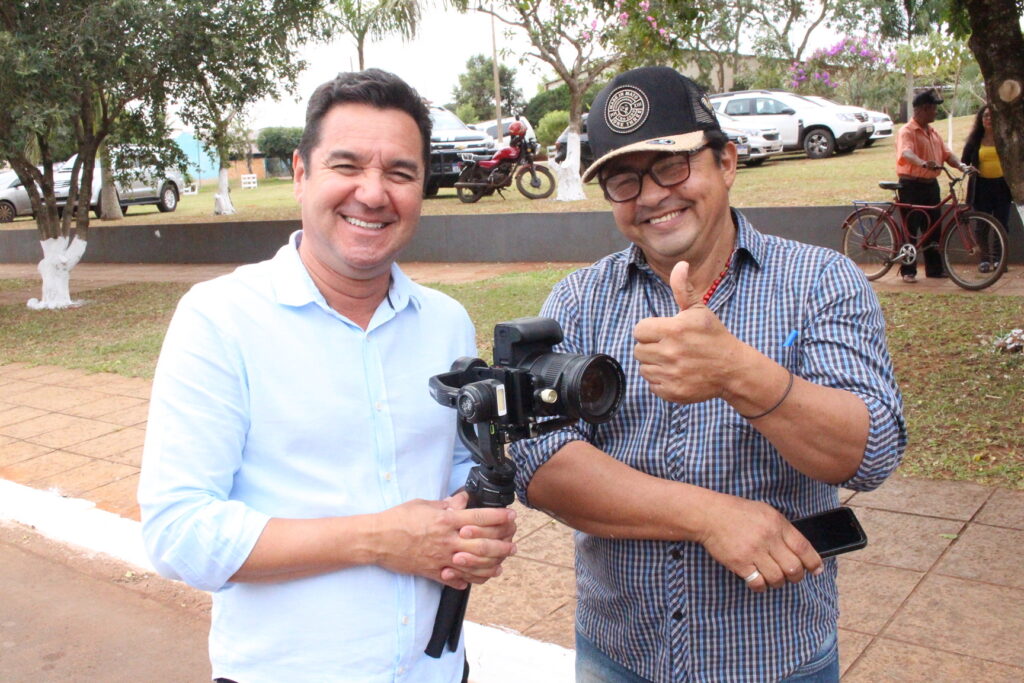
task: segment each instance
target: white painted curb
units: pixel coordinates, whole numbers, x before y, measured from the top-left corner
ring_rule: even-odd
[[[140,531],[140,523],[97,508],[92,501],[64,497],[55,492],[38,490],[0,478],[0,520],[11,520],[31,527],[49,538],[113,557],[136,566],[145,571],[156,573],[145,553]],[[575,651],[495,628],[466,621],[464,628],[472,683],[560,683],[572,681],[574,676]]]

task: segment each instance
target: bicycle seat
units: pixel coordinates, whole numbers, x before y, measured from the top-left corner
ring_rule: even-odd
[[[898,191],[903,187],[899,181],[880,181],[878,184],[880,188],[887,190]]]

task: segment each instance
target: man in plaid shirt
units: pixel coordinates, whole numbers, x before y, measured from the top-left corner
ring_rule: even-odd
[[[622,365],[628,380],[621,408],[610,422],[594,426],[583,423],[514,445],[520,498],[577,528],[577,681],[838,681],[836,562],[822,559],[788,520],[837,507],[839,485],[863,491],[879,486],[898,464],[907,441],[900,397],[885,344],[884,319],[874,294],[855,264],[833,251],[761,234],[729,205],[729,191],[736,177],[736,150],[720,129],[707,98],[689,79],[666,67],[645,67],[617,76],[596,98],[587,124],[596,159],[584,179],[598,178],[618,226],[633,245],[571,275],[556,286],[540,314],[558,319],[566,335],[559,352],[612,354]]]

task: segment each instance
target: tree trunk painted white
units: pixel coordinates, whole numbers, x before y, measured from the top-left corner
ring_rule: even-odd
[[[1024,203],[1015,204],[1021,220],[1022,225],[1024,225]],[[1008,230],[1008,226],[1006,226]]]
[[[85,252],[87,244],[84,239],[60,237],[47,239],[40,242],[43,252],[43,260],[39,262],[38,269],[42,278],[42,300],[31,298],[26,305],[33,310],[67,308],[81,305],[82,301],[72,301],[70,295],[70,274]]]
[[[566,157],[564,161],[560,163],[552,161],[549,165],[555,173],[557,184],[557,191],[555,199],[559,201],[576,201],[586,199],[580,174],[580,135],[576,132],[570,131],[567,138]]]
[[[230,196],[230,190],[228,174],[228,169],[222,167],[219,172],[218,185],[218,190],[214,197],[215,201],[215,215],[231,215],[237,213],[232,203]]]

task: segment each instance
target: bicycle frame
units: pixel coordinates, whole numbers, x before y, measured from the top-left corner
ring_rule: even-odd
[[[882,216],[889,219],[899,232],[897,236],[901,246],[910,245],[917,251],[930,242],[935,232],[940,231],[936,244],[940,241],[948,226],[955,225],[955,221],[958,216],[969,211],[971,206],[959,201],[956,192],[956,187],[967,176],[955,177],[943,166],[943,171],[949,179],[949,190],[944,198],[936,205],[923,205],[900,202],[895,195],[898,190],[894,190],[894,199],[889,202],[882,202],[855,200],[853,204],[857,207],[871,206],[882,207]],[[922,214],[927,217],[928,225],[916,238],[911,235],[907,223],[914,214]],[[963,233],[964,248],[969,250],[978,247],[971,236]],[[897,249],[890,261],[897,262],[904,259],[905,249]],[[936,220],[932,221],[930,213],[945,206]]]

